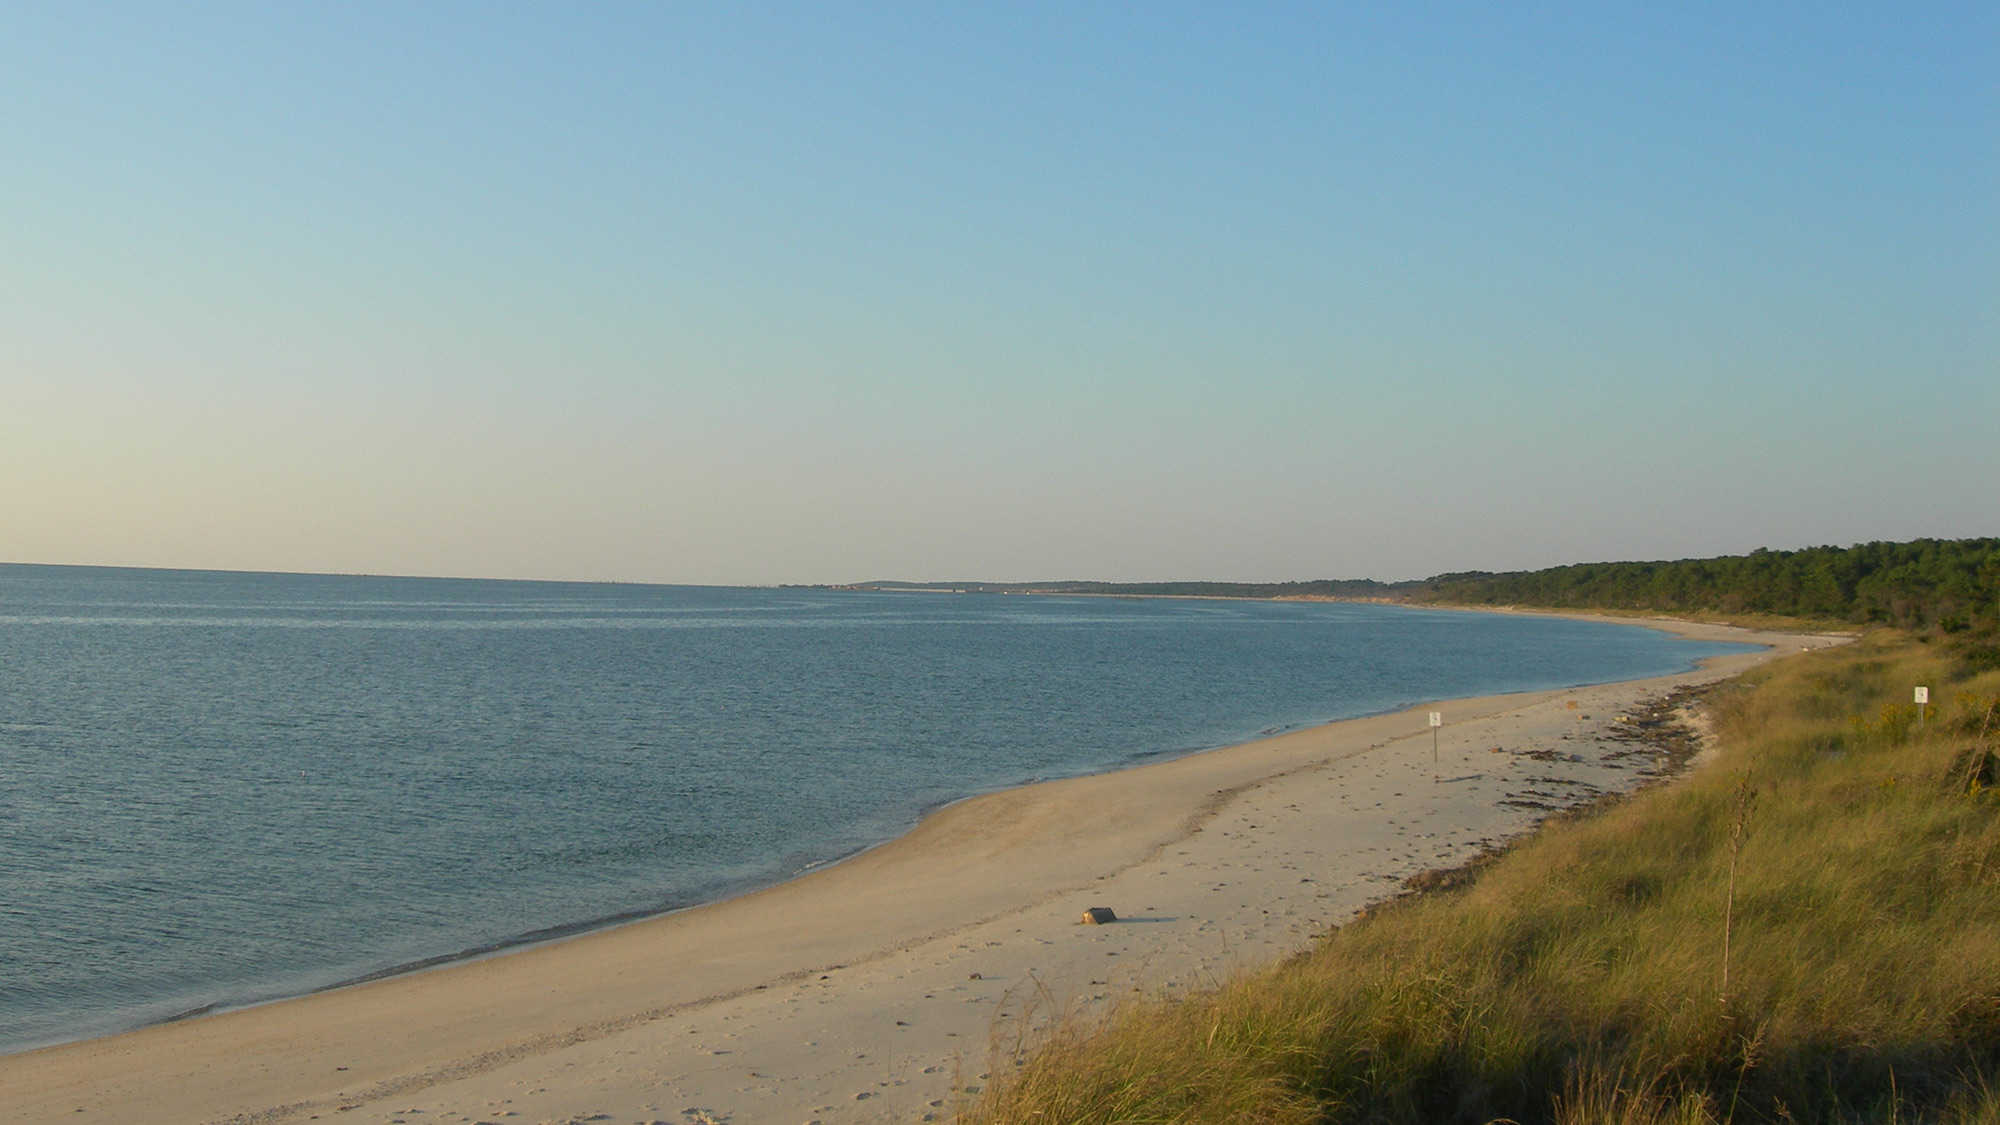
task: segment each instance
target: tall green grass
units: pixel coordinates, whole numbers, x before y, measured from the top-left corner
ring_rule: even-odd
[[[1037,1045],[995,1070],[1011,1072],[959,1115],[967,1125],[1087,1122],[1456,1122],[1583,1123],[1936,1121],[2000,1123],[2000,757],[2000,674],[1956,675],[1929,649],[1899,634],[1876,634],[1853,645],[1777,663],[1715,689],[1708,700],[1723,751],[1710,766],[1584,817],[1547,825],[1457,888],[1401,899],[1333,933],[1309,953],[1191,999],[1135,1003],[1093,1027],[1071,1020],[1040,1028]],[[1914,684],[1930,684],[1934,703],[1921,729],[1909,701]]]

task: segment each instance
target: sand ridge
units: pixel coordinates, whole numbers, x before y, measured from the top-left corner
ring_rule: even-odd
[[[755,894],[517,952],[270,1005],[0,1058],[0,1121],[735,1122],[923,1120],[984,1085],[993,1066],[989,1038],[1035,1006],[1103,1006],[1139,990],[1186,990],[1288,954],[1422,869],[1453,864],[1536,822],[1550,807],[1640,783],[1647,771],[1616,729],[1617,716],[1676,686],[1715,680],[1774,656],[1839,640],[1651,621],[1689,636],[1765,643],[1767,651],[1720,659],[1690,674],[1587,688],[1431,704],[1111,773],[1031,785],[962,802],[935,813],[907,835],[847,861]],[[1104,927],[1075,924],[1087,906],[1110,905],[1124,920]],[[1425,710],[1447,712],[1435,765]]]

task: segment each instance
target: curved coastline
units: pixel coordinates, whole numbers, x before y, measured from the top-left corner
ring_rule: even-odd
[[[116,1120],[143,1105],[152,1120],[287,1120],[460,1081],[778,985],[889,957],[1071,894],[1130,870],[1191,833],[1237,795],[1288,774],[1355,757],[1422,733],[1420,712],[1407,708],[1087,774],[1001,789],[944,804],[901,835],[746,894],[472,955],[418,971],[0,1058],[0,1100],[14,1121],[60,1111],[69,1120]],[[1759,653],[1711,659],[1698,672],[1623,683],[1627,687],[1723,676],[1775,655],[1824,641],[1682,623],[1575,615],[1716,639],[1772,645]],[[1575,689],[1449,701],[1454,723],[1503,716]]]
[[[832,867],[901,839],[929,817],[962,802],[1046,782],[1114,773],[1334,724],[1394,714],[1423,705],[1421,700],[1405,700],[1374,710],[1332,718],[1276,724],[1231,741],[1139,751],[1107,763],[982,788],[926,806],[897,831],[795,867],[720,884],[681,899],[532,929],[441,953],[419,957],[319,983],[249,995],[222,996],[86,1034],[24,1045],[0,1052],[0,1057],[113,1036],[208,1015],[235,1012],[490,958],[737,899]],[[1422,614],[1466,612],[1555,617],[1609,624],[1641,626],[1672,634],[1672,619],[1630,618],[1584,612],[1524,610],[1507,607],[1395,605],[1396,609]],[[1065,598],[1151,599],[1217,601],[1245,600],[1203,595],[1065,594]],[[1583,680],[1538,687],[1534,691],[1559,691],[1616,681]],[[1702,665],[1699,657],[1680,670],[1691,671]]]

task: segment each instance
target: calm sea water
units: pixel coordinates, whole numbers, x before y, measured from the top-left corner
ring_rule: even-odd
[[[936,804],[1037,778],[1072,775],[1424,700],[1666,674],[1736,646],[1689,643],[1648,629],[1569,621],[1356,605],[867,593],[0,566],[0,1051],[117,1030],[195,1009],[269,999],[479,949],[703,901],[786,877],[902,832]]]

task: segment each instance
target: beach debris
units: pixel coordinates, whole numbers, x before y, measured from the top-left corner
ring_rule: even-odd
[[[1098,925],[1107,924],[1117,921],[1117,916],[1110,908],[1101,906],[1094,906],[1085,910],[1082,915],[1080,924],[1089,925]]]

